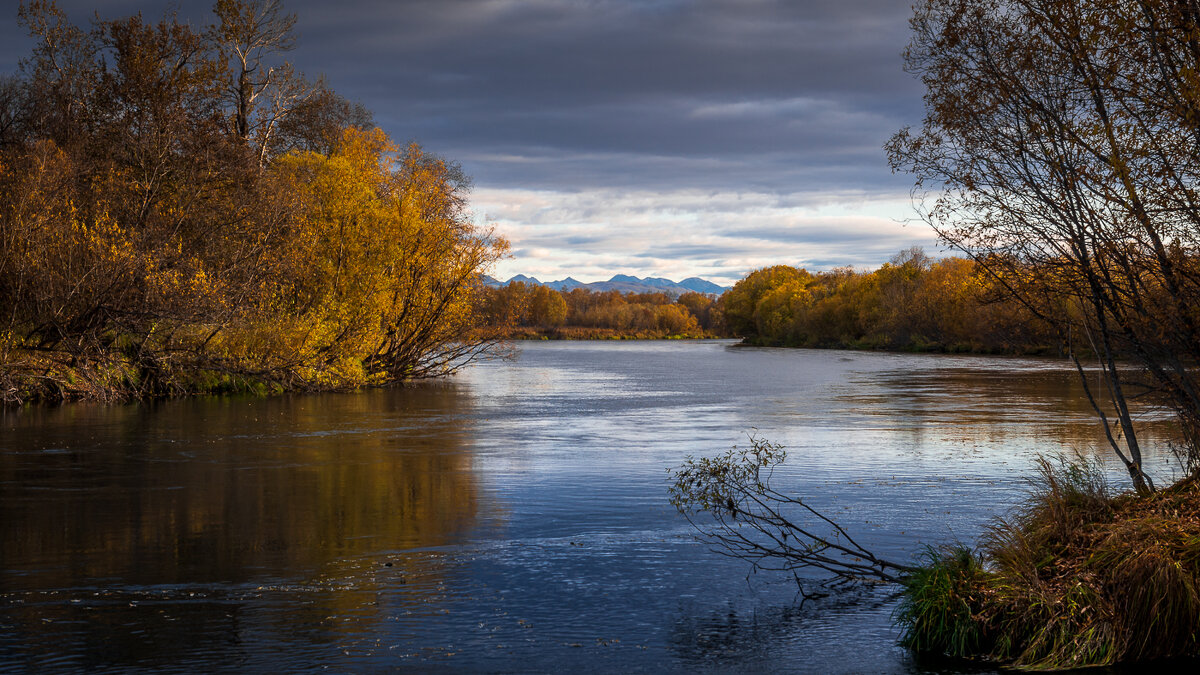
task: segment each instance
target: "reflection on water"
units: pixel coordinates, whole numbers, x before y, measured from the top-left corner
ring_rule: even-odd
[[[425,672],[741,672],[952,672],[957,666],[918,664],[895,645],[890,589],[871,589],[798,603],[793,579],[747,573],[746,565],[705,551],[666,500],[667,468],[743,441],[750,430],[789,446],[788,466],[777,475],[781,486],[838,515],[861,541],[888,557],[907,559],[925,542],[973,539],[988,520],[1020,500],[1032,458],[1039,452],[1099,446],[1102,438],[1072,371],[1061,361],[739,348],[727,342],[526,343],[518,361],[485,363],[444,384],[342,395],[176,401],[152,406],[29,408],[0,412],[0,671],[113,669],[279,671],[409,669]],[[1144,410],[1148,447],[1161,446],[1165,421]],[[1165,453],[1157,453],[1155,471],[1169,471]]]
[[[76,666],[171,662],[191,635],[205,635],[213,654],[237,649],[246,628],[244,616],[259,597],[281,594],[306,597],[285,614],[254,628],[293,638],[296,628],[321,624],[326,616],[370,612],[372,593],[402,576],[355,568],[355,557],[371,552],[440,546],[460,541],[473,524],[481,504],[471,466],[471,399],[456,386],[434,386],[341,396],[199,400],[124,407],[74,406],[23,409],[4,416],[4,452],[0,454],[0,562],[0,591],[13,603],[3,612],[4,646],[22,650],[21,658],[57,659],[63,630],[82,643]],[[328,640],[319,633],[342,631],[337,624],[324,627],[309,639]],[[412,594],[436,583],[414,579]]]

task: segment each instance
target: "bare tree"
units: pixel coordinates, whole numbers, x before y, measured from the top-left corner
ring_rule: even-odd
[[[352,103],[328,87],[322,78],[304,90],[305,96],[296,96],[286,103],[291,105],[278,124],[278,133],[272,134],[273,144],[272,154],[280,155],[292,150],[316,152],[328,156],[334,153],[345,129],[352,128],[367,130],[374,126],[373,114],[360,103]]]
[[[212,9],[220,22],[210,30],[229,60],[230,74],[228,97],[232,107],[233,132],[245,143],[255,145],[260,164],[266,164],[268,146],[280,121],[295,104],[310,97],[314,88],[306,83],[287,62],[271,65],[269,59],[294,48],[295,41],[294,30],[297,15],[284,13],[280,0],[218,0]]]
[[[915,7],[913,40],[906,54],[907,67],[926,84],[926,117],[920,130],[901,130],[888,145],[892,167],[917,176],[914,192],[924,217],[945,241],[975,258],[1018,299],[1095,358],[1104,376],[1098,389],[1083,380],[1111,444],[1140,492],[1151,491],[1130,399],[1144,392],[1175,410],[1193,454],[1200,421],[1200,393],[1194,367],[1200,354],[1200,98],[1195,94],[1200,62],[1200,9],[1191,0],[1140,0],[1122,4],[1091,0],[924,0]]]
[[[88,127],[89,102],[94,93],[99,67],[98,59],[99,45],[95,29],[89,32],[71,24],[66,15],[53,1],[36,0],[20,5],[17,13],[19,22],[35,41],[34,52],[20,63],[27,104],[24,119],[28,126],[27,132],[39,138],[52,140],[61,147],[73,147],[86,134]]]

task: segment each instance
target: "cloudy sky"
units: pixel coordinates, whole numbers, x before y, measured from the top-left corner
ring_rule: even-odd
[[[571,276],[584,281],[604,280],[616,273],[674,278],[700,276],[728,285],[757,267],[783,263],[821,270],[845,264],[872,268],[912,244],[936,250],[933,234],[912,216],[908,177],[891,175],[881,146],[898,128],[921,121],[921,88],[902,68],[900,53],[907,41],[911,0],[293,0],[285,6],[298,15],[299,46],[286,57],[310,75],[323,73],[336,91],[373,109],[377,123],[399,141],[417,140],[428,149],[459,162],[474,179],[473,210],[512,242],[514,256],[495,271],[503,279],[519,272],[547,280]],[[106,18],[136,13],[157,19],[169,5],[193,23],[208,23],[210,2],[59,1],[75,22],[85,23],[95,10]],[[10,73],[29,46],[11,11],[0,22],[0,67]]]

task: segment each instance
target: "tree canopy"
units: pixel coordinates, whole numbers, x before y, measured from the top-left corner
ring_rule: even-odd
[[[1062,347],[1055,334],[1020,304],[1002,296],[999,285],[976,262],[961,258],[930,259],[920,248],[900,252],[876,270],[864,271],[842,268],[813,274],[803,269],[781,265],[754,271],[721,297],[719,304],[731,333],[753,344],[768,345],[997,353],[1054,353]]]
[[[414,145],[397,147],[370,122],[370,113],[296,72],[278,57],[294,45],[293,20],[275,0],[220,0],[213,25],[198,30],[169,15],[154,24],[139,16],[96,20],[87,29],[72,25],[53,3],[40,0],[21,5],[18,16],[37,43],[16,74],[3,80],[3,109],[0,113],[0,400],[77,397],[122,398],[241,387],[338,388],[438,375],[466,363],[495,342],[495,336],[478,329],[473,286],[507,250],[507,242],[475,223],[466,201],[471,184],[458,165]]]
[[[1069,343],[1089,346],[1106,376],[1101,387],[1090,391],[1116,453],[1123,459],[1139,489],[1149,489],[1134,419],[1126,402],[1131,394],[1149,392],[1177,412],[1193,461],[1200,418],[1200,393],[1194,368],[1200,352],[1200,183],[1200,8],[1184,0],[1139,0],[1123,3],[1065,0],[924,0],[916,6],[907,65],[926,84],[926,118],[919,129],[900,131],[888,146],[893,167],[915,174],[925,216],[945,240],[971,256],[1028,309],[1052,323]],[[1123,353],[1140,366],[1135,373],[1118,361]]]

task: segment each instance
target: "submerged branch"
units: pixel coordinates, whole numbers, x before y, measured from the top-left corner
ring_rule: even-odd
[[[717,553],[748,561],[757,569],[795,572],[804,569],[820,570],[839,580],[897,583],[913,571],[913,567],[881,558],[859,543],[839,524],[798,497],[790,496],[770,486],[774,470],[787,458],[782,446],[751,435],[749,448],[734,447],[719,456],[710,458],[688,458],[684,464],[672,471],[671,502],[697,530],[700,539],[710,544]]]

